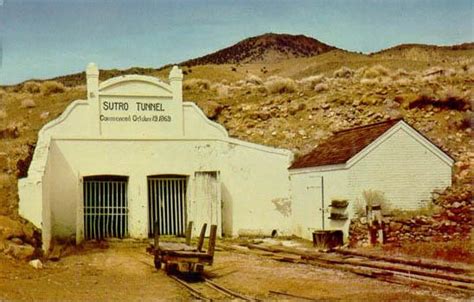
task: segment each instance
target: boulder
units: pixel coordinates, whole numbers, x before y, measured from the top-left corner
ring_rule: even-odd
[[[401,223],[395,222],[390,222],[389,227],[390,225],[390,230],[395,231],[399,231],[402,227],[403,225]]]
[[[6,244],[6,248],[3,250],[4,254],[12,256],[14,258],[21,260],[28,260],[32,258],[34,256],[35,252],[35,248],[32,246],[28,244],[20,245],[13,243],[15,242],[8,241]]]
[[[214,101],[210,100],[206,102],[203,102],[199,104],[207,117],[211,119],[216,119],[222,111],[224,108],[224,106]]]
[[[29,262],[29,266],[30,265],[36,269],[42,269],[43,267],[43,266],[42,262],[38,259],[34,259]]]

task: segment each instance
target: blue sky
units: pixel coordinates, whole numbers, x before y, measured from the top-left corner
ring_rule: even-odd
[[[447,45],[473,41],[473,19],[472,0],[454,0],[447,1],[435,0],[366,0],[301,1],[267,0],[258,1],[242,0],[201,1],[181,0],[169,1],[129,0],[0,0],[0,33],[1,49],[0,84],[12,84],[34,78],[48,78],[83,71],[89,62],[96,62],[100,68],[158,67],[203,55],[230,45],[248,37],[270,32],[308,35],[328,44],[354,51],[371,52],[403,43],[421,43]]]

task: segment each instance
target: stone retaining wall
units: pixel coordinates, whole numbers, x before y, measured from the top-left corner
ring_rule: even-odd
[[[400,244],[404,242],[422,242],[464,240],[469,238],[473,229],[474,223],[474,209],[471,186],[467,186],[454,189],[449,189],[439,194],[433,202],[440,207],[440,212],[431,216],[423,215],[417,215],[411,218],[391,217],[384,217],[383,221],[384,237],[384,243]],[[366,217],[352,219],[349,231],[349,242],[351,246],[369,245],[368,225]]]

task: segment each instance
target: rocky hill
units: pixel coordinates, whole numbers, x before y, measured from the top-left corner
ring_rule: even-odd
[[[246,39],[231,46],[207,55],[183,62],[181,65],[189,66],[213,64],[237,64],[271,62],[294,58],[311,57],[336,49],[336,48],[321,42],[313,38],[302,35],[294,35],[269,33],[262,35],[253,37]]]

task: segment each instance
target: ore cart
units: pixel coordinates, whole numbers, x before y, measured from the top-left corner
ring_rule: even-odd
[[[161,269],[163,265],[165,269],[168,273],[176,271],[188,273],[201,273],[206,265],[212,266],[216,241],[217,225],[211,225],[209,240],[207,251],[203,250],[204,239],[207,226],[205,223],[202,227],[197,246],[192,246],[191,243],[192,221],[188,225],[186,232],[186,243],[160,242],[159,226],[155,224],[154,233],[154,242],[152,246],[149,250],[154,256],[154,263],[156,268]]]

